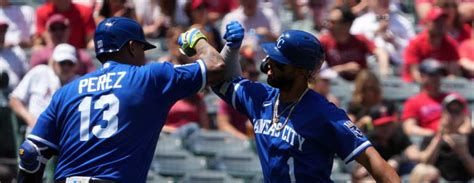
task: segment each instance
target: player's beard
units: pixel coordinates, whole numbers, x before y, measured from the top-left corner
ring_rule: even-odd
[[[267,80],[268,84],[273,87],[283,90],[292,88],[294,82],[294,78],[279,76],[281,77],[268,77]]]

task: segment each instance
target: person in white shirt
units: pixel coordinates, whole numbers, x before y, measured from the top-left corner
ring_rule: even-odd
[[[73,46],[65,43],[56,46],[48,65],[38,65],[28,72],[15,89],[10,95],[10,106],[15,113],[27,124],[27,133],[32,129],[38,117],[46,108],[49,104],[53,95],[59,88],[75,78],[76,76],[75,71],[78,62],[76,50]]]
[[[351,34],[362,34],[370,40],[374,42],[377,47],[383,49],[390,54],[390,59],[395,65],[399,65],[403,63],[403,59],[402,54],[410,39],[415,36],[415,33],[413,25],[408,19],[396,12],[390,11],[390,0],[369,0],[369,7],[371,11],[357,18],[354,22],[350,30]]]
[[[6,21],[9,25],[9,28],[6,34],[6,38],[5,43],[8,45],[18,45],[22,47],[32,47],[32,39],[36,31],[36,25],[35,27],[36,17],[35,12],[33,8],[29,6],[22,6],[12,5],[9,0],[0,0],[0,17]]]
[[[259,47],[260,43],[275,41],[280,34],[282,30],[282,24],[280,20],[273,10],[270,8],[263,6],[255,0],[240,0],[240,7],[231,12],[224,17],[221,24],[222,26],[220,30],[222,36],[225,32],[225,26],[231,21],[237,21],[244,27],[245,31],[245,37],[242,44],[241,50],[246,52],[246,48],[251,51],[254,59],[259,61],[263,59],[266,55]]]

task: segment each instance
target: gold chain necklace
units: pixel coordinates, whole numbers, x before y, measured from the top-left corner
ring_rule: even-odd
[[[291,107],[287,117],[286,118],[283,124],[280,127],[276,124],[279,124],[279,119],[284,113],[288,108],[288,107],[284,109],[280,115],[278,115],[279,97],[279,93],[277,96],[275,104],[273,110],[273,117],[272,121],[275,126],[275,129],[278,131],[282,130],[287,124],[291,115],[293,111],[297,105],[301,100],[306,93],[308,92],[309,88],[305,88],[307,89],[302,93],[298,99],[294,104],[290,105]]]

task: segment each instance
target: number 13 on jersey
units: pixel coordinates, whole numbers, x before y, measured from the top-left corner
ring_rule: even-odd
[[[88,96],[83,99],[80,104],[78,110],[80,113],[80,141],[88,141],[90,138],[90,133],[91,133],[98,138],[107,138],[113,135],[117,131],[118,127],[118,119],[117,115],[119,111],[119,101],[117,97],[113,94],[108,94],[102,96],[95,102],[93,107],[97,110],[102,109],[108,104],[108,109],[103,111],[103,116],[102,120],[106,121],[105,127],[103,127],[99,124],[94,125],[91,132],[90,129],[90,122],[91,124],[90,117],[91,109],[92,97]]]

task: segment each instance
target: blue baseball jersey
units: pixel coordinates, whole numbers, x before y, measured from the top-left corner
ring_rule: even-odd
[[[330,176],[335,155],[341,158],[347,163],[351,161],[372,144],[367,139],[355,125],[350,121],[345,112],[326,100],[326,98],[311,90],[306,93],[294,109],[286,125],[282,125],[288,116],[288,110],[281,115],[276,126],[272,121],[273,109],[279,90],[268,85],[254,82],[241,78],[237,78],[231,82],[227,82],[213,89],[218,95],[240,112],[246,114],[253,124],[258,152],[264,176],[265,182],[331,182]],[[278,111],[283,111],[288,106],[280,105]]]
[[[111,61],[106,62],[102,68],[73,81],[56,92],[49,106],[40,116],[32,132],[27,138],[33,141],[40,141],[58,152],[58,163],[55,174],[55,180],[62,180],[70,176],[89,176],[122,182],[145,182],[155,149],[159,135],[171,106],[178,100],[193,94],[205,87],[206,81],[206,68],[203,60],[199,60],[195,63],[181,66],[174,66],[170,63],[154,63],[143,66],[134,66]]]

